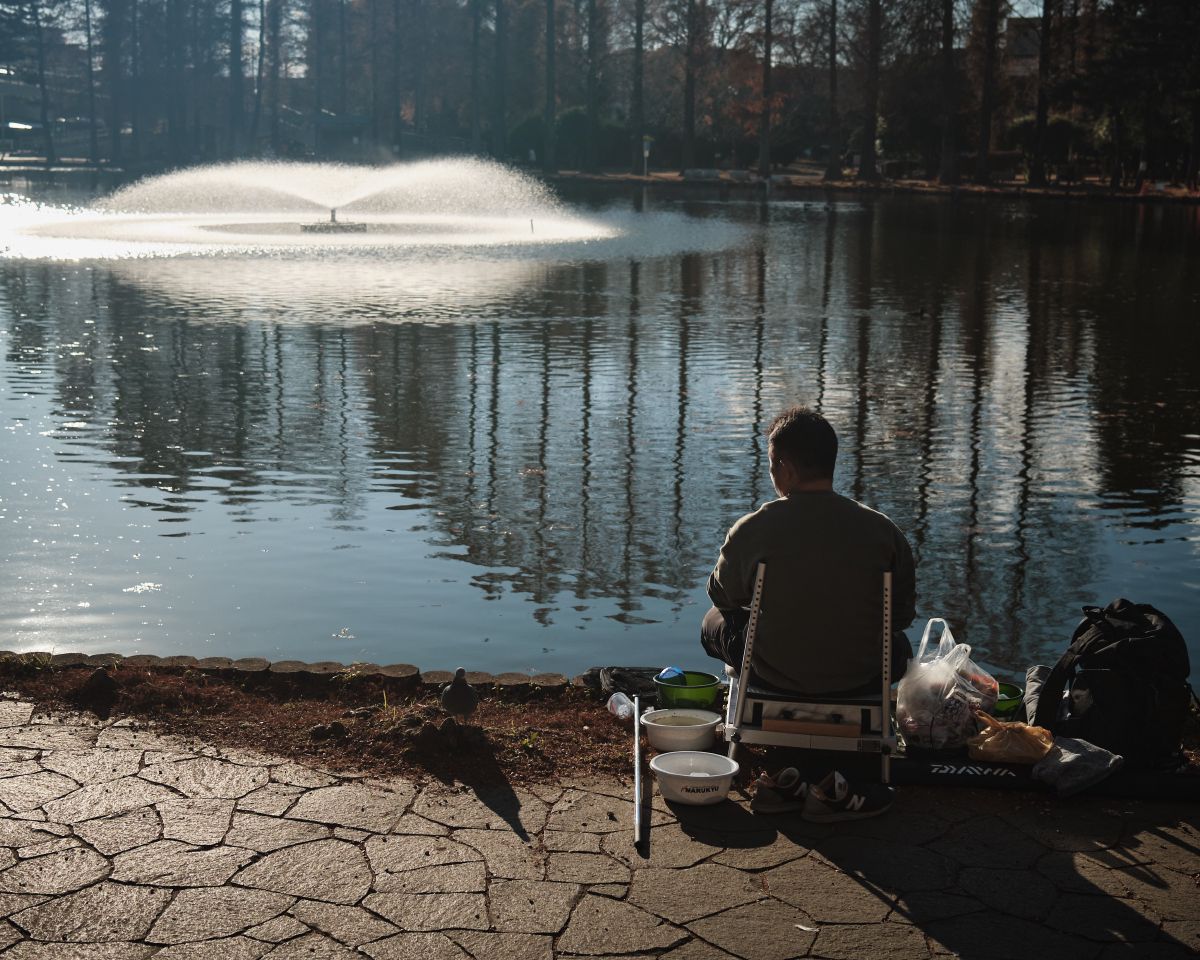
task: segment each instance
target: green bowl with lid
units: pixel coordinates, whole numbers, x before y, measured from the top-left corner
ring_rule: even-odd
[[[722,695],[724,687],[720,677],[704,672],[687,670],[664,681],[654,677],[658,704],[662,708],[678,708],[709,709],[717,706]]]

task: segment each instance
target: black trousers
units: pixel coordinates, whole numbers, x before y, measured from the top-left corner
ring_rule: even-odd
[[[704,650],[711,656],[740,670],[745,647],[745,633],[749,620],[749,610],[721,611],[713,606],[704,616],[701,628],[701,640]],[[903,633],[897,632],[893,634],[892,651],[892,678],[895,683],[902,677],[913,654],[910,642]],[[852,690],[832,691],[820,696],[860,695],[877,692],[881,677]]]

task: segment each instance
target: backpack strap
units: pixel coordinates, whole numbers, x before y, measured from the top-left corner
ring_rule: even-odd
[[[1039,693],[1035,718],[1031,723],[1053,731],[1058,718],[1058,708],[1068,683],[1073,675],[1078,661],[1098,645],[1117,639],[1113,634],[1112,626],[1108,623],[1103,609],[1093,606],[1084,606],[1082,610],[1084,617],[1074,631],[1071,644],[1051,670]]]

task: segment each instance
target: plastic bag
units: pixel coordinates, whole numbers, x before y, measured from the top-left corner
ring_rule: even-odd
[[[916,656],[911,660],[898,688],[897,720],[907,746],[928,749],[960,748],[976,731],[975,710],[992,710],[998,697],[998,685],[995,679],[970,659],[971,646],[956,643],[946,620],[935,618],[928,621]],[[943,627],[937,648],[930,646],[930,634],[937,623]]]
[[[1036,764],[1050,751],[1054,743],[1053,735],[1044,728],[1017,721],[1001,721],[979,710],[975,716],[983,725],[982,731],[968,740],[968,752],[971,759],[1002,762]]]

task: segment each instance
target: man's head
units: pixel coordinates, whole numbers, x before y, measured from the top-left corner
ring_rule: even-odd
[[[835,430],[824,417],[809,408],[797,406],[782,412],[773,422],[768,433],[768,448],[771,475],[776,491],[782,496],[797,492],[831,489],[838,444]]]

